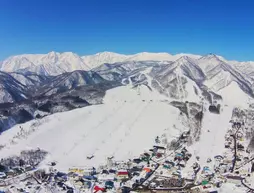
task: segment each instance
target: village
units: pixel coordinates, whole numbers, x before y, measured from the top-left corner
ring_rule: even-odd
[[[209,193],[216,193],[223,183],[231,183],[250,192],[254,191],[251,186],[250,179],[254,178],[254,157],[250,152],[246,144],[246,138],[245,125],[244,121],[232,120],[230,122],[232,126],[228,130],[225,136],[225,142],[224,153],[221,155],[211,155],[206,162],[201,164],[199,156],[193,156],[188,147],[187,140],[190,136],[190,132],[187,131],[182,133],[173,144],[168,142],[164,136],[157,136],[154,141],[154,145],[149,150],[145,151],[135,158],[124,161],[116,161],[113,156],[107,158],[107,163],[98,168],[92,167],[70,167],[68,172],[64,172],[56,170],[57,162],[49,162],[46,169],[42,169],[38,167],[40,162],[43,160],[47,153],[39,149],[31,151],[23,151],[20,157],[5,159],[0,160],[0,189],[3,192],[65,192],[69,193],[76,192],[121,192],[125,193],[134,192],[188,192],[196,193],[200,192]],[[93,156],[87,156],[87,159],[93,159]],[[190,166],[187,173],[186,167]]]

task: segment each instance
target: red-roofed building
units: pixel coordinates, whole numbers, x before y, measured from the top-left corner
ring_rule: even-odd
[[[105,188],[102,188],[98,186],[95,186],[94,189],[94,191],[92,192],[96,193],[100,191],[105,192]]]
[[[120,170],[122,171],[118,171],[117,176],[119,179],[124,179],[129,178],[128,171],[124,170]]]

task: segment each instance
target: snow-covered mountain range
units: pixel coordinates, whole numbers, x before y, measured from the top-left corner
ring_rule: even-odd
[[[253,62],[246,62],[226,61],[223,57],[212,54],[203,56],[188,54],[181,54],[173,55],[166,53],[151,53],[145,52],[132,55],[125,55],[109,52],[104,52],[93,55],[80,57],[76,54],[69,52],[61,53],[51,52],[47,54],[28,54],[10,57],[3,61],[0,66],[5,75],[8,73],[10,77],[19,84],[15,87],[3,86],[2,90],[3,96],[1,102],[15,102],[32,95],[33,96],[46,93],[47,96],[80,86],[99,83],[106,81],[116,81],[122,84],[131,83],[134,85],[150,81],[150,87],[169,97],[186,99],[191,96],[191,99],[198,99],[200,94],[194,93],[215,93],[235,82],[243,92],[253,98],[254,70],[254,66]],[[16,88],[11,92],[18,96],[12,98],[8,97],[11,88]]]
[[[172,55],[167,53],[151,53],[145,52],[132,55],[127,55],[119,54],[111,52],[104,52],[98,53],[94,55],[82,56],[78,56],[77,54],[70,52],[59,53],[55,52],[51,52],[47,54],[28,54],[13,56],[8,58],[1,63],[1,71],[11,72],[22,71],[28,71],[35,72],[42,75],[57,75],[61,74],[65,72],[69,72],[77,70],[89,70],[93,68],[97,67],[105,63],[109,63],[110,64],[119,62],[130,61],[150,61],[148,60],[157,61],[174,61],[178,59],[183,56],[188,56],[196,59],[200,57],[199,55],[183,54]]]
[[[6,59],[0,63],[0,70],[5,72],[28,71],[34,72],[43,75],[57,75],[61,74],[65,72],[69,72],[77,70],[90,70],[99,66],[105,63],[111,64],[116,63],[122,62],[141,61],[175,61],[184,56],[194,59],[199,59],[203,57],[199,55],[181,53],[181,54],[172,55],[168,53],[154,53],[144,52],[131,55],[127,55],[110,52],[103,52],[92,55],[80,56],[74,53],[70,52],[59,53],[53,51],[47,54],[27,54],[12,56]],[[250,76],[254,76],[254,62],[250,61],[244,62],[232,61],[228,61],[221,56],[216,57],[221,61],[227,63],[241,72]],[[207,61],[207,58],[202,58],[205,65],[202,70],[208,70],[212,67],[214,62],[216,63],[216,61]],[[202,60],[199,61],[202,63]]]

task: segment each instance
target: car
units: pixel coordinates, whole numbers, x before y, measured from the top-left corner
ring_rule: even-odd
[[[1,179],[6,178],[6,174],[4,172],[0,172],[0,177]]]

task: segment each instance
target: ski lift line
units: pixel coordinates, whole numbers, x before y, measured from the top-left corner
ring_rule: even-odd
[[[95,146],[93,150],[90,152],[93,152],[89,154],[92,155],[94,155],[96,152],[97,151],[101,148],[98,147],[102,147],[100,146],[106,143],[106,141],[104,140],[102,140],[100,145],[99,146]],[[115,130],[114,128],[113,133],[121,128],[121,125],[123,125],[123,121],[121,121],[117,126],[116,124]],[[109,135],[112,136],[112,132],[111,131]],[[129,114],[130,113],[125,114],[128,116]],[[125,121],[125,118],[124,119]]]
[[[123,142],[124,141],[123,138],[121,138],[118,143],[118,145],[114,151],[112,155],[115,156],[115,154],[119,149],[120,146]],[[124,136],[125,138],[127,137],[125,136]],[[130,132],[130,129],[129,130]],[[128,135],[129,135],[129,134],[128,133]]]
[[[83,120],[89,119],[88,118],[90,114],[90,111],[89,111],[84,114],[77,114],[79,115],[74,117],[76,118],[72,119],[72,123],[73,121],[74,123],[76,119],[80,119],[81,116],[84,117]],[[67,125],[65,123],[65,128],[66,126],[72,126],[71,123],[71,122],[68,122]],[[65,136],[69,133],[68,132],[64,132]],[[60,130],[62,128],[63,130],[64,127],[60,127]]]
[[[41,185],[39,189],[37,192],[37,193],[41,193],[40,192],[42,189]]]
[[[96,151],[100,150],[99,149],[97,145],[94,150],[91,152],[93,152],[92,154],[93,156],[96,152]],[[123,124],[123,123],[122,121],[120,124],[115,127],[115,131],[119,129],[120,127],[118,126]],[[139,109],[141,105],[142,107],[143,103],[139,103],[137,108],[134,109]],[[127,117],[129,114],[130,113],[127,113]],[[112,136],[112,133],[111,134]],[[117,147],[118,149],[118,146]]]
[[[122,104],[122,105],[117,108],[119,109],[114,110],[114,108],[112,112],[114,112],[109,114],[103,119],[103,121],[98,124],[90,129],[90,131],[87,135],[83,136],[82,137],[77,143],[73,145],[67,153],[68,156],[70,152],[71,153],[76,147],[78,145],[87,137],[97,130],[98,128],[108,120],[108,118],[113,116],[117,114],[118,112],[119,111],[124,107],[125,103]]]
[[[94,155],[96,152],[97,151],[100,149],[98,146],[95,146],[93,150],[90,152],[93,152],[88,155]],[[118,126],[124,124],[121,122],[120,124],[116,126],[114,130],[113,129],[114,132],[120,128],[122,128]],[[136,109],[140,106],[144,104],[143,103],[139,103],[137,108]],[[100,143],[104,144],[106,143],[105,140],[102,140],[103,141]],[[112,137],[112,132],[108,135],[111,135]],[[129,115],[128,113],[127,116]],[[104,141],[104,143],[103,142]]]
[[[52,187],[47,186],[46,185],[47,189],[49,189],[51,193],[55,193],[54,192],[51,188]]]
[[[83,115],[81,115],[85,117],[81,120],[83,121],[87,119],[88,119],[89,115],[90,115],[90,111],[89,111]],[[64,132],[65,136],[69,133],[68,132]],[[77,119],[81,118],[78,116],[74,118],[79,118]],[[74,120],[76,119],[72,120],[74,123],[75,121]],[[66,125],[67,126],[70,124]]]
[[[147,103],[143,109],[142,107],[142,109],[138,114],[134,120],[129,126],[130,129],[129,130],[130,132],[133,128],[133,126],[137,121],[138,119],[141,115],[144,110],[148,108],[147,107],[151,104],[149,103]],[[115,154],[118,150],[117,149],[119,149],[120,145],[119,144],[116,148],[115,152],[114,150],[113,156],[115,156]],[[121,138],[120,141],[121,141],[120,144],[123,144],[121,143],[125,140],[123,140],[124,138]],[[125,138],[126,140],[126,138],[124,135]]]
[[[182,92],[182,99],[186,98],[185,94],[182,80],[180,76],[179,75],[178,73],[178,78],[180,81],[180,85]]]
[[[163,92],[165,89],[157,79],[152,79],[155,80],[162,90]],[[166,89],[168,96],[169,98],[170,96],[170,94],[168,89]]]
[[[218,134],[218,129],[217,129],[215,134],[214,137],[213,144],[212,144],[214,148],[215,145],[215,143],[216,139],[215,139]],[[214,149],[213,147],[212,150],[211,155],[214,155]],[[218,119],[219,117],[219,123],[221,119],[221,118],[219,115]]]
[[[181,78],[179,74],[178,69],[176,72],[176,76],[178,84],[180,87],[180,90],[179,88],[178,86],[177,89],[178,87],[178,92],[180,96],[182,102],[183,102],[183,98],[185,98],[185,95],[182,82]],[[179,91],[182,90],[182,94],[181,91]]]
[[[180,94],[180,87],[179,89],[180,84],[179,80],[178,75],[176,75],[177,83],[178,83],[177,88],[179,96],[181,99]]]
[[[186,105],[188,116],[190,115],[189,104],[190,103],[186,104]],[[191,128],[191,124],[192,125],[189,118],[187,116],[188,123],[188,127]]]
[[[184,98],[182,91],[183,93],[183,89],[182,84],[180,79],[182,78],[179,78],[179,74],[177,74],[177,79],[180,89],[179,88],[179,93],[182,103],[183,101],[183,96]]]
[[[215,139],[217,135],[218,131],[218,128],[215,133],[215,135],[213,135],[213,141],[211,145],[212,145],[213,148],[215,145]],[[212,150],[211,155],[214,155],[213,151],[214,149],[215,148],[210,149]],[[220,119],[220,117],[218,118]],[[220,120],[218,121],[220,122]]]
[[[112,133],[113,134],[120,129],[123,124],[124,124],[122,120],[118,125],[115,126],[114,130],[109,133],[107,138],[106,136],[105,138],[107,139],[109,139],[105,141],[106,140],[102,140],[99,146],[99,148],[97,145],[97,149],[100,149],[101,145],[105,144],[111,137],[112,137]],[[126,112],[126,117],[123,118],[123,120],[126,120],[129,116],[130,114],[133,110],[131,108],[131,112],[127,113]],[[139,103],[135,109],[139,109],[140,107],[141,105],[142,107],[142,103]],[[96,149],[95,152],[94,151],[93,155],[96,153]]]
[[[181,144],[175,148],[170,154],[163,158],[157,161],[159,162],[163,160],[164,160],[170,156],[177,150],[182,147],[182,144]],[[176,144],[180,142],[180,140],[179,138],[176,142]]]

